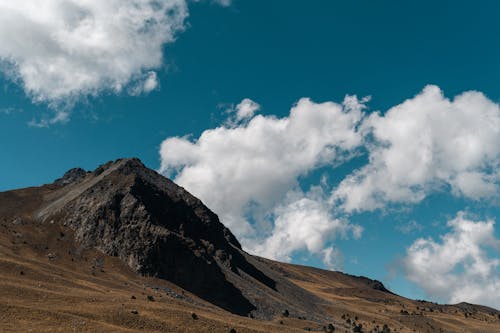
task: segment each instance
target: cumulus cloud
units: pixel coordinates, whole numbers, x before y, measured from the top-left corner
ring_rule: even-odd
[[[385,114],[373,113],[364,121],[361,129],[369,156],[369,163],[346,178],[333,193],[332,200],[341,202],[345,211],[370,210],[383,207],[392,203],[418,203],[432,192],[450,189],[453,194],[476,200],[491,197],[497,194],[500,178],[500,109],[498,105],[479,92],[473,91],[464,92],[451,100],[443,96],[442,91],[436,86],[427,86],[420,94],[390,109]]]
[[[351,224],[345,219],[334,218],[331,214],[328,206],[322,195],[322,191],[314,187],[307,195],[296,190],[288,193],[283,203],[278,205],[273,211],[274,226],[270,236],[252,249],[255,253],[264,257],[287,262],[291,261],[291,254],[304,250],[312,254],[322,257],[324,264],[330,269],[338,269],[342,267],[341,253],[330,244],[338,237],[345,238],[351,237],[356,239],[361,238],[362,226]]]
[[[451,230],[438,241],[421,238],[417,240],[407,249],[407,253],[403,262],[407,278],[421,287],[427,294],[431,298],[453,303],[463,302],[478,303],[500,308],[500,261],[497,256],[488,255],[488,250],[498,255],[500,251],[500,240],[495,238],[494,220],[476,221],[468,219],[464,212],[459,212],[456,217],[447,224]]]
[[[234,112],[235,114],[235,118],[236,122],[239,122],[243,120],[252,118],[256,112],[260,109],[260,105],[257,103],[248,98],[244,98],[234,109],[230,109],[229,112]]]
[[[244,98],[241,102],[236,105],[232,104],[227,107],[225,111],[227,115],[227,118],[225,122],[226,127],[237,127],[241,125],[241,123],[246,122],[254,117],[254,115],[262,108],[259,104],[252,100],[248,98]],[[223,103],[221,106],[224,107]]]
[[[178,32],[184,29],[184,22],[188,14],[186,0],[168,0],[160,1],[138,0],[50,0],[44,1],[30,0],[20,1],[0,0],[0,56],[3,72],[13,80],[21,84],[27,94],[37,102],[57,103],[84,95],[92,95],[103,91],[120,92],[132,85],[132,94],[146,93],[155,89],[158,83],[155,70],[161,67],[163,62],[163,45],[174,41]]]
[[[230,110],[228,118],[220,127],[204,131],[199,138],[179,137],[167,138],[161,145],[161,171],[204,201],[242,240],[248,250],[265,256],[288,261],[295,252],[305,251],[321,257],[335,267],[338,253],[331,243],[339,236],[357,237],[356,227],[347,223],[345,217],[354,212],[381,208],[394,204],[418,203],[431,193],[438,191],[447,191],[454,195],[476,200],[496,197],[500,179],[500,107],[480,93],[472,91],[463,93],[449,101],[437,86],[428,86],[420,94],[383,113],[366,113],[367,98],[346,97],[342,103],[316,103],[306,98],[299,100],[287,117],[281,118],[256,114],[261,106],[249,99],[245,99]],[[318,196],[316,190],[302,191],[301,180],[319,168],[332,171],[347,160],[365,152],[368,157],[368,163],[349,174],[334,188],[318,184],[326,196]],[[402,232],[409,233],[423,229],[417,222],[398,227]]]
[[[310,199],[302,198],[289,203],[290,192],[297,191],[299,177],[307,174],[316,168],[341,161],[361,144],[361,138],[356,129],[361,120],[364,104],[355,97],[347,97],[342,104],[330,102],[316,103],[306,98],[299,100],[291,110],[288,117],[278,118],[270,116],[256,115],[246,121],[233,126],[223,126],[213,129],[207,130],[196,140],[178,137],[166,139],[161,146],[161,172],[175,177],[175,181],[200,198],[221,217],[222,221],[239,235],[247,246],[254,250],[263,234],[278,238],[285,233],[284,228],[297,226],[291,220],[300,214],[287,214],[285,207],[310,209],[316,215],[325,208],[314,207]],[[303,240],[290,239],[286,252],[275,255],[285,259],[292,252],[303,247],[320,251]],[[258,108],[256,103],[246,99],[236,108],[236,112],[249,118]],[[319,218],[310,218],[303,228],[315,228],[320,232],[325,228],[335,228],[328,226],[317,226]],[[323,217],[328,217],[327,225],[340,223],[321,212]],[[271,221],[276,214],[276,222]],[[258,238],[251,241],[244,240]]]

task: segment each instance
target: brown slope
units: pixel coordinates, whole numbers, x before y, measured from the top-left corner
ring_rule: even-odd
[[[37,326],[37,332],[61,331],[104,332],[140,331],[163,332],[228,331],[231,325],[237,327],[239,332],[268,332],[309,328],[317,331],[330,322],[340,329],[351,331],[353,321],[364,326],[363,332],[387,325],[394,331],[440,332],[491,332],[500,331],[499,313],[492,309],[471,305],[446,306],[409,300],[390,293],[377,281],[312,268],[279,263],[251,256],[242,251],[236,239],[199,200],[155,172],[146,168],[137,159],[126,159],[106,164],[90,173],[75,168],[53,184],[40,187],[0,193],[0,290],[2,297],[0,304],[0,331],[27,331]],[[257,317],[252,319],[231,315],[227,312]],[[199,314],[200,320],[190,318],[191,310]],[[290,317],[283,317],[279,314],[287,308]],[[157,299],[153,302],[145,299],[149,293]],[[139,315],[131,314],[132,309],[139,310]]]

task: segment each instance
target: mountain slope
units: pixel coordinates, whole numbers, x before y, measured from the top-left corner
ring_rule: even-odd
[[[177,185],[146,167],[138,159],[121,159],[101,166],[92,172],[74,168],[52,184],[0,193],[0,293],[0,320],[2,331],[25,331],[37,327],[37,332],[52,331],[110,332],[114,331],[191,332],[225,330],[235,325],[239,331],[257,332],[288,331],[308,329],[321,330],[330,323],[338,328],[350,331],[362,324],[363,331],[369,331],[387,324],[393,331],[466,332],[500,331],[500,312],[489,308],[463,304],[451,306],[409,300],[390,293],[379,281],[306,267],[278,263],[246,254],[234,236],[202,202]],[[200,318],[191,319],[191,312],[196,312]]]

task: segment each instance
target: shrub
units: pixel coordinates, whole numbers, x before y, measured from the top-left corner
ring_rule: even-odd
[[[360,333],[362,332],[362,324],[358,324],[360,325],[355,326],[353,330],[353,332]]]

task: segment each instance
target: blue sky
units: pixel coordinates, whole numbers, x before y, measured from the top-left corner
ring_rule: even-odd
[[[115,26],[103,25],[104,40],[88,40],[77,30],[66,31],[68,25],[46,23],[58,20],[75,24],[82,15],[99,23],[99,15],[116,12],[114,6],[71,1],[62,9],[52,0],[44,12],[37,11],[37,1],[23,7],[0,1],[0,11],[23,19],[14,24],[0,23],[0,57],[2,61],[0,81],[0,143],[4,162],[0,164],[0,191],[50,182],[73,166],[91,169],[111,159],[136,155],[148,166],[162,171],[202,198],[242,238],[250,251],[277,259],[335,269],[379,279],[396,292],[412,298],[429,298],[442,302],[465,300],[500,307],[495,299],[500,289],[500,231],[487,223],[499,219],[499,101],[500,48],[497,44],[499,3],[492,1],[423,1],[286,1],[168,1],[152,15],[144,1],[128,0],[120,5],[126,7],[140,1],[143,11],[129,12],[147,22],[151,15],[161,23],[143,33],[129,33],[127,17],[118,19]],[[454,248],[463,255],[445,259],[454,265],[441,271],[443,256]],[[277,119],[288,121],[294,129],[283,132]],[[343,102],[346,95],[356,95],[355,108]],[[490,295],[474,293],[480,286],[488,285]],[[466,153],[452,140],[464,137]],[[386,185],[367,185],[366,179],[376,183],[387,176]],[[173,8],[177,12],[162,21],[165,11]],[[221,176],[220,172],[242,175],[239,179]],[[226,188],[225,194],[214,193],[213,186]],[[449,281],[449,287],[439,289],[439,281]],[[324,138],[343,129],[347,134]],[[411,171],[419,172],[414,181],[409,182]],[[300,118],[289,115],[294,105]],[[422,166],[418,163],[430,156],[431,162]],[[323,142],[320,150],[313,150],[316,142]],[[487,266],[491,268],[482,275],[477,271]],[[88,72],[88,82],[77,81]],[[342,183],[352,175],[354,184]],[[61,47],[52,51],[50,42]],[[424,281],[431,276],[436,285]],[[115,66],[123,62],[126,71]],[[274,152],[272,145],[284,147]],[[327,154],[333,146],[335,155]],[[394,108],[409,99],[405,106]],[[419,149],[428,144],[431,150]]]

